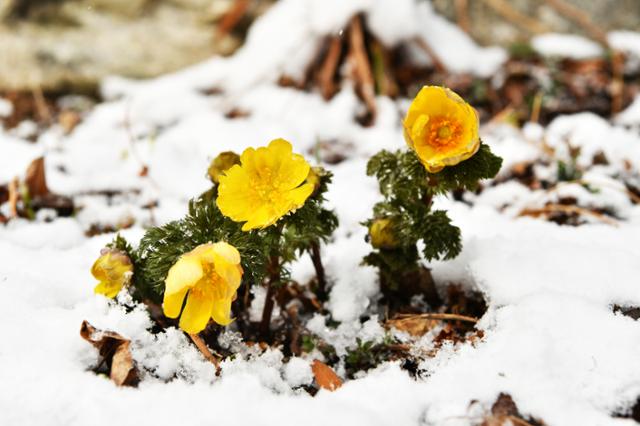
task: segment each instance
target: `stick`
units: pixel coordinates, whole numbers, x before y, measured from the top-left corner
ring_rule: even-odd
[[[558,204],[549,204],[540,209],[525,209],[520,212],[519,217],[526,216],[537,217],[541,215],[557,212],[569,213],[573,213],[591,216],[596,218],[603,222],[613,226],[618,226],[618,222],[600,213],[582,207]]]
[[[219,25],[217,29],[217,38],[220,39],[225,36],[229,34],[238,24],[246,13],[248,9],[249,5],[249,0],[236,0],[229,10],[223,16]]]
[[[595,24],[593,22],[587,13],[573,5],[567,3],[563,0],[545,0],[545,2],[559,13],[582,28],[592,38],[608,48],[609,44],[606,35],[606,33]]]
[[[51,114],[45,100],[44,95],[42,89],[40,85],[35,85],[32,89],[32,94],[35,102],[36,110],[40,119],[47,123],[51,123]]]
[[[468,11],[468,0],[455,0],[454,3],[456,17],[458,25],[467,33],[470,33],[471,26]]]
[[[535,34],[543,33],[548,31],[547,27],[536,20],[520,12],[511,6],[510,2],[503,0],[484,0],[486,4],[490,7],[497,13],[515,25],[524,29],[530,33]]]
[[[11,180],[8,186],[9,198],[9,217],[14,218],[18,216],[18,211],[17,206],[19,195],[18,187],[19,185],[18,178],[16,177]]]
[[[188,333],[189,336],[195,345],[202,354],[206,359],[213,363],[216,369],[216,376],[220,376],[221,370],[219,363],[220,360],[211,352],[206,344],[198,334],[194,334]]]
[[[423,313],[421,314],[399,314],[396,316],[400,317],[400,320],[407,320],[409,319],[420,318],[438,320],[447,320],[462,321],[474,323],[478,323],[478,319],[474,317],[456,314],[446,313]]]
[[[311,244],[311,249],[310,256],[316,273],[318,288],[318,296],[321,300],[325,300],[327,295],[326,292],[326,277],[324,268],[322,263],[319,245],[317,241]]]
[[[439,57],[431,47],[424,39],[420,37],[416,37],[414,40],[421,49],[430,57],[433,62],[433,64],[437,71],[441,73],[447,73],[448,71],[446,67],[443,63]]]
[[[371,116],[375,120],[376,113],[375,90],[375,85],[370,63],[366,51],[364,35],[361,21],[359,16],[355,16],[351,21],[349,35],[349,55],[353,70],[353,76],[356,84]]]
[[[269,339],[271,318],[275,302],[274,297],[275,289],[274,284],[279,278],[279,259],[278,255],[272,255],[269,268],[270,274],[267,285],[267,293],[265,297],[265,303],[263,309],[260,325],[260,333],[263,339],[267,340]]]
[[[334,80],[334,78],[340,59],[342,48],[342,41],[340,37],[336,36],[331,38],[328,49],[317,76],[317,81],[322,95],[325,100],[330,99],[336,91]]]

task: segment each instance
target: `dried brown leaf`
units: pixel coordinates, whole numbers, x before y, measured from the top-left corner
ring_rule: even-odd
[[[395,319],[387,321],[387,326],[392,327],[398,330],[406,332],[413,336],[418,337],[425,334],[436,327],[441,322],[438,320],[426,318],[418,316],[413,316],[405,318]]]
[[[316,383],[322,388],[331,391],[335,390],[342,386],[342,381],[337,375],[333,369],[322,362],[318,360],[314,360],[312,364],[312,371],[314,375]]]
[[[25,183],[29,191],[30,197],[43,196],[50,192],[46,183],[45,168],[44,157],[39,157],[31,162],[27,169],[25,179]]]
[[[136,386],[139,380],[130,350],[130,340],[123,337],[119,334],[111,331],[105,331],[97,329],[85,320],[81,326],[80,334],[82,338],[90,343],[98,349],[100,355],[109,368],[111,380],[118,386]]]

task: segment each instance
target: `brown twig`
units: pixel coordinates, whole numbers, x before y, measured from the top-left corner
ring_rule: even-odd
[[[35,85],[31,89],[35,104],[38,115],[40,119],[47,123],[51,123],[51,113],[46,103],[42,89],[40,85]]]
[[[326,294],[327,289],[326,278],[324,267],[322,263],[320,249],[318,242],[313,242],[311,245],[311,250],[310,255],[314,268],[316,272],[317,282],[317,296],[322,300],[326,300],[327,292]]]
[[[265,341],[269,339],[270,335],[270,326],[272,314],[275,302],[275,285],[278,280],[280,275],[279,272],[280,265],[279,264],[279,256],[275,254],[271,256],[269,266],[269,276],[267,284],[267,292],[265,298],[265,303],[263,309],[259,332]]]
[[[476,323],[478,322],[478,319],[474,317],[456,314],[448,313],[423,313],[421,314],[398,314],[399,321],[412,319],[416,318],[420,318],[438,320],[445,320],[462,321]]]
[[[136,139],[133,133],[130,117],[130,103],[128,103],[125,108],[125,115],[123,123],[124,128],[127,133],[129,145],[131,153],[134,158],[139,164],[141,168],[138,175],[142,177],[148,177],[148,166],[144,162],[138,152],[136,148],[135,143]],[[155,183],[151,179],[150,180],[154,185]]]
[[[579,26],[592,38],[604,46],[608,48],[609,46],[608,40],[605,32],[593,22],[587,13],[575,6],[568,3],[563,0],[545,0],[545,2],[563,16]]]
[[[316,77],[318,86],[323,97],[326,100],[330,99],[335,93],[337,89],[335,83],[335,76],[338,66],[342,50],[342,41],[339,36],[335,36],[330,39],[326,55],[321,65]]]
[[[236,0],[229,10],[225,13],[220,22],[217,28],[216,35],[217,38],[220,39],[229,34],[235,28],[245,15],[248,9],[250,3],[249,0]]]
[[[17,177],[13,178],[8,185],[9,209],[9,217],[14,218],[18,216],[18,211],[17,207],[19,196],[19,182]]]
[[[447,73],[448,71],[446,67],[440,58],[426,41],[421,37],[416,37],[414,40],[419,47],[430,57],[436,70],[441,73]]]
[[[610,85],[610,89],[612,98],[611,109],[612,115],[622,111],[624,104],[624,66],[625,58],[623,53],[615,50],[611,52],[611,59],[612,79]]]
[[[351,21],[349,28],[349,58],[352,68],[352,75],[358,91],[359,91],[372,118],[374,121],[376,114],[375,89],[375,84],[370,63],[366,50],[364,32],[360,16],[355,16]]]
[[[206,359],[213,363],[216,369],[216,375],[220,375],[221,371],[220,365],[220,360],[211,352],[206,344],[202,338],[198,334],[194,334],[188,333],[189,336],[197,348],[202,354]]]
[[[455,0],[454,3],[456,19],[459,27],[463,29],[466,33],[470,33],[471,28],[469,16],[468,11],[468,0]]]
[[[547,27],[536,20],[518,11],[506,0],[485,0],[483,1],[497,13],[515,25],[527,31],[532,34],[540,34],[548,31]]]
[[[551,214],[557,212],[568,213],[572,213],[591,216],[598,219],[603,222],[613,226],[618,226],[618,222],[601,213],[577,206],[557,204],[546,204],[543,208],[537,209],[525,209],[520,212],[518,216],[521,217],[525,216],[536,217]]]

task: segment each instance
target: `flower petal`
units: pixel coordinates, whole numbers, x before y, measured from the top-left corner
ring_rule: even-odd
[[[165,295],[177,293],[194,286],[203,277],[203,272],[201,262],[199,257],[191,253],[187,253],[178,259],[178,260],[169,270],[165,283]]]
[[[179,327],[188,333],[193,334],[197,334],[205,328],[211,316],[214,301],[210,295],[192,291],[187,295],[187,302],[180,318]]]
[[[123,286],[121,282],[108,281],[104,280],[99,282],[94,289],[94,294],[100,294],[108,298],[114,298],[119,293]]]
[[[211,318],[217,323],[221,325],[225,326],[229,324],[233,321],[231,317],[231,307],[232,299],[230,298],[216,299],[211,310]]]
[[[240,254],[234,246],[222,241],[212,244],[212,248],[215,255],[221,257],[227,262],[233,264],[240,264]],[[216,258],[214,256],[214,263]]]
[[[188,290],[186,287],[181,290],[177,292],[171,294],[165,291],[164,295],[163,306],[164,315],[170,318],[177,318],[180,314],[184,300],[186,294]]]
[[[312,193],[315,187],[311,184],[307,183],[293,190],[288,193],[288,198],[291,200],[292,206],[290,206],[288,210],[291,210],[292,207],[296,209],[301,207],[307,199]]]

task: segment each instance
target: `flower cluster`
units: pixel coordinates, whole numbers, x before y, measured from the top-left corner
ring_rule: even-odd
[[[128,291],[138,301],[161,306],[164,314],[169,320],[176,319],[179,327],[195,339],[211,322],[223,326],[247,318],[249,290],[234,304],[241,286],[261,285],[266,287],[266,299],[259,329],[260,338],[269,339],[273,305],[287,295],[284,291],[290,282],[288,264],[304,253],[310,255],[317,275],[310,288],[321,303],[327,298],[326,278],[320,255],[320,245],[327,242],[338,224],[336,214],[323,207],[324,197],[332,174],[320,167],[312,167],[285,139],[274,139],[267,146],[247,149],[239,155],[229,151],[218,154],[206,172],[212,184],[209,190],[190,202],[189,212],[183,219],[148,229],[136,250],[119,236],[102,252],[90,271],[98,281],[95,292],[113,299],[120,291]],[[481,179],[495,176],[501,163],[479,139],[477,114],[474,109],[448,88],[426,86],[417,94],[403,121],[405,138],[410,149],[394,153],[383,151],[371,158],[366,172],[378,179],[384,199],[375,206],[372,218],[366,222],[373,251],[365,259],[365,263],[379,267],[383,291],[407,287],[419,277],[429,276],[420,265],[420,246],[424,259],[453,258],[461,250],[460,230],[452,224],[445,211],[432,211],[432,197],[454,189],[475,189]]]

